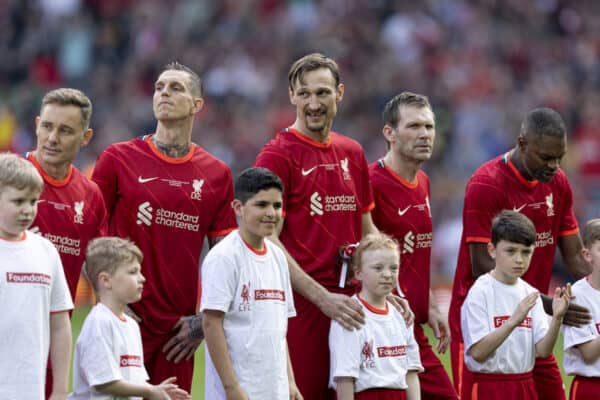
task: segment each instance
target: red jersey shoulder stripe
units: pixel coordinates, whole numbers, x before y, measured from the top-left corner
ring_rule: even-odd
[[[474,236],[470,237],[466,237],[466,242],[469,243],[488,243],[492,240],[488,237],[483,237]]]

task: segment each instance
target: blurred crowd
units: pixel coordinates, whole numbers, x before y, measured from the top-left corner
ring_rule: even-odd
[[[153,131],[155,127],[151,100],[155,76],[164,64],[176,59],[198,71],[204,80],[205,106],[194,127],[192,140],[228,163],[234,174],[251,165],[259,149],[279,129],[294,121],[294,110],[288,99],[287,72],[292,61],[309,52],[319,51],[339,61],[346,91],[333,129],[360,140],[371,163],[387,150],[381,134],[381,110],[387,100],[404,89],[428,95],[436,112],[437,136],[434,158],[424,166],[431,178],[434,221],[434,270],[447,280],[452,278],[460,232],[462,200],[466,181],[480,163],[513,147],[525,111],[545,105],[562,113],[570,133],[568,153],[563,165],[575,191],[575,207],[580,224],[600,213],[600,114],[596,109],[600,102],[600,2],[589,0],[427,0],[416,2],[383,0],[0,0],[0,148],[23,152],[34,146],[34,122],[44,92],[65,85],[82,89],[93,100],[92,126],[96,135],[77,161],[79,168],[91,167],[100,151],[109,144]]]

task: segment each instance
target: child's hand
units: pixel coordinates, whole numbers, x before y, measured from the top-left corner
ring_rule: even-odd
[[[568,282],[564,288],[556,287],[552,303],[553,317],[555,317],[562,321],[563,318],[566,313],[572,298],[571,290],[571,286]]]
[[[178,387],[175,383],[177,377],[170,377],[165,380],[158,385],[154,385],[152,390],[152,394],[148,399],[155,400],[187,400],[191,399],[190,395],[184,390]]]
[[[511,322],[513,322],[515,326],[519,325],[524,320],[528,313],[534,306],[539,296],[539,292],[533,292],[526,296],[519,304],[513,314],[510,318]]]
[[[289,384],[289,399],[292,400],[303,400],[303,397],[300,392],[295,382],[296,381],[290,381]]]

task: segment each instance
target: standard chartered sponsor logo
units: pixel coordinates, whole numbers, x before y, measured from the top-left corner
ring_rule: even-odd
[[[323,205],[321,201],[322,199],[318,192],[315,192],[311,195],[310,200],[310,207],[311,211],[310,214],[311,216],[318,215],[323,215]]]
[[[75,256],[79,256],[81,251],[80,248],[80,239],[76,239],[65,236],[55,235],[50,233],[46,233],[42,236],[51,241],[60,253],[67,254]]]
[[[410,254],[414,253],[415,248],[430,248],[432,245],[432,232],[424,233],[420,233],[416,235],[411,231],[410,231],[405,234],[404,239],[402,253],[410,253]]]
[[[314,192],[310,198],[310,216],[318,215],[322,215],[326,212],[341,212],[348,211],[352,212],[357,210],[357,203],[354,195],[348,195],[326,196],[323,198],[318,192]]]
[[[403,249],[403,254],[407,253],[411,253],[411,255],[414,251],[414,239],[415,239],[414,235],[412,231],[410,231],[405,234],[404,238]]]
[[[138,205],[137,219],[137,224],[139,225],[143,224],[149,226],[153,223],[159,225],[197,232],[199,229],[199,215],[192,215],[181,212],[158,208],[153,215],[154,210],[149,201],[147,201]]]
[[[554,244],[554,238],[551,231],[546,231],[544,232],[540,232],[536,233],[536,236],[535,247],[539,248],[548,246]]]

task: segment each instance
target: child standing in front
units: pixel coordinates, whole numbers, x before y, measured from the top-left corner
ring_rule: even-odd
[[[73,383],[74,391],[68,398],[72,400],[137,399],[145,398],[152,400],[189,399],[188,393],[176,386],[174,376],[157,385],[147,384],[148,376],[144,367],[142,343],[138,324],[124,312],[127,305],[140,299],[145,279],[141,272],[142,253],[138,247],[130,241],[115,237],[103,237],[92,240],[87,247],[84,270],[94,289],[99,301],[91,310],[84,323],[76,344],[74,359]]]
[[[67,395],[71,345],[71,326],[68,312],[73,306],[58,252],[51,242],[27,230],[35,218],[37,211],[37,205],[43,186],[43,179],[32,164],[14,154],[0,153],[0,311],[2,315],[0,319],[0,399],[38,400],[44,398],[47,360],[49,355],[54,368],[52,400],[65,399]]]
[[[588,222],[582,232],[584,246],[583,253],[584,258],[593,266],[591,274],[575,283],[572,288],[574,298],[573,302],[583,306],[590,310],[593,319],[589,324],[579,327],[563,326],[564,346],[564,368],[566,373],[575,376],[571,386],[570,400],[592,400],[600,398],[600,219],[593,219]]]
[[[397,282],[400,263],[398,243],[383,233],[365,235],[356,249],[353,258],[353,265],[356,278],[361,281],[362,287],[360,293],[353,296],[363,308],[365,315],[365,325],[358,330],[350,331],[344,329],[336,322],[332,320],[329,338],[331,362],[330,386],[336,390],[338,400],[367,400],[371,399],[392,400],[420,400],[420,387],[417,373],[423,371],[419,356],[419,349],[413,335],[413,330],[408,328],[402,316],[386,299],[395,287]]]
[[[535,357],[548,357],[552,351],[571,298],[570,284],[562,288],[556,288],[552,304],[553,314],[550,325],[544,312],[539,292],[520,278],[527,271],[534,249],[536,234],[535,228],[530,220],[520,212],[504,210],[495,217],[492,223],[491,241],[488,245],[488,251],[495,264],[494,268],[488,273],[479,277],[469,291],[461,310],[461,323],[464,340],[465,362],[468,369],[473,372],[474,384],[471,393],[463,393],[462,399],[517,400],[538,399],[532,373]]]
[[[298,400],[303,399],[296,386],[288,354],[286,336],[288,318],[295,316],[288,266],[284,253],[267,238],[275,232],[282,216],[282,198],[283,186],[279,178],[269,170],[262,168],[249,168],[241,173],[234,185],[235,198],[231,204],[239,220],[239,229],[231,233],[210,250],[202,266],[202,290],[201,307],[206,344],[205,399]]]

